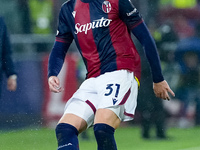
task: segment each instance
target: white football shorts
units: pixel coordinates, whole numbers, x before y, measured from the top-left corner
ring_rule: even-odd
[[[109,72],[101,75],[95,78],[91,78],[87,79],[83,82],[79,88],[73,95],[66,104],[64,114],[71,113],[69,114],[74,114],[84,119],[87,123],[89,128],[93,124],[94,117],[96,110],[102,108],[107,108],[111,110],[119,117],[121,121],[128,121],[133,119],[137,103],[138,87],[138,83],[134,76],[133,72],[130,72],[126,70],[117,70],[119,71]]]

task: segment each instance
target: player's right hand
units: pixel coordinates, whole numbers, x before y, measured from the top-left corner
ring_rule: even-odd
[[[48,78],[48,82],[50,91],[56,93],[62,92],[63,90],[63,89],[60,85],[60,81],[58,77],[54,76],[52,76]]]

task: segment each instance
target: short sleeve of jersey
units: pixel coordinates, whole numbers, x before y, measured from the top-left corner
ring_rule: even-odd
[[[129,29],[130,30],[131,30],[143,21],[142,17],[138,11],[132,3],[131,0],[119,0],[119,15],[122,21],[124,21]]]
[[[58,30],[57,31],[56,40],[61,42],[70,43],[72,42],[73,38],[73,36],[71,32],[70,26],[69,26],[66,18],[67,16],[67,11],[65,11],[66,7],[65,9],[65,5],[63,5],[59,14]]]

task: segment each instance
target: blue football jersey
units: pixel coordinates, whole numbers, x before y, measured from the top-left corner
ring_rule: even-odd
[[[87,78],[94,77],[98,76],[103,73],[117,70],[122,69],[133,71],[136,77],[139,79],[141,70],[140,57],[132,40],[130,33],[131,30],[138,25],[144,21],[141,16],[137,10],[132,4],[129,0],[67,0],[62,6],[59,16],[58,33],[57,31],[56,41],[67,43],[71,43],[74,39],[76,44],[82,56],[88,72],[87,74]]]

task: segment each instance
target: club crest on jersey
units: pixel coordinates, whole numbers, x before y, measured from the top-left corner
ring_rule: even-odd
[[[104,1],[102,4],[102,9],[105,13],[109,13],[111,10],[111,5],[109,1]]]

